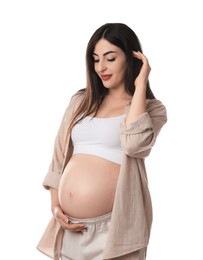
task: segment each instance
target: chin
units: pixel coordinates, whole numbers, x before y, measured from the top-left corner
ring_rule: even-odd
[[[108,89],[111,89],[115,87],[111,85],[113,84],[110,84],[103,82],[104,87]]]

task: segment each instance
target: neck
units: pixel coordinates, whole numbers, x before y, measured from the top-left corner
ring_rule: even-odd
[[[109,91],[107,95],[107,96],[109,99],[118,100],[118,101],[121,100],[126,100],[128,101],[132,99],[132,95],[131,97],[125,90],[120,90],[122,91]]]

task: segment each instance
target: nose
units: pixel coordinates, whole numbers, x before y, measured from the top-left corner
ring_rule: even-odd
[[[101,72],[105,71],[107,67],[106,66],[106,65],[104,61],[99,61],[98,66],[98,71]]]

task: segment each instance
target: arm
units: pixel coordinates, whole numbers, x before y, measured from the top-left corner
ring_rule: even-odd
[[[139,74],[135,80],[135,85],[136,89],[134,94],[132,100],[126,120],[121,126],[121,144],[123,149],[126,154],[132,157],[143,158],[149,154],[151,149],[155,142],[156,138],[162,127],[167,121],[166,110],[162,103],[160,101],[153,99],[155,100],[146,101],[146,87],[149,74],[151,69],[148,62],[147,58],[143,54],[139,52],[133,52],[134,56],[142,61],[143,64]]]
[[[131,123],[127,126],[125,123],[121,124],[121,145],[124,151],[128,156],[132,157],[143,158],[149,155],[151,149],[155,143],[157,137],[161,129],[167,120],[167,115],[165,107],[159,100],[154,99],[147,102],[146,111],[137,118]]]
[[[51,210],[53,215],[56,215],[56,208],[60,208],[60,204],[58,198],[58,190],[54,189],[55,188],[50,188],[51,202]]]
[[[45,188],[50,190],[51,204],[51,209],[52,213],[57,220],[64,229],[68,229],[74,232],[83,232],[86,227],[83,223],[76,224],[72,224],[67,221],[69,221],[68,217],[63,211],[61,208],[58,196],[58,187],[62,174],[63,168],[62,170],[64,158],[63,149],[65,132],[68,126],[70,119],[72,115],[75,110],[76,106],[80,100],[77,100],[79,97],[77,94],[72,97],[68,107],[65,112],[55,140],[54,149],[52,160],[47,174],[45,177],[43,184]],[[80,96],[82,99],[83,97],[84,96]]]
[[[142,53],[138,52],[133,52],[134,57],[135,57],[141,60],[143,64],[142,66],[139,74],[135,80],[134,85],[135,83],[135,88],[136,88],[133,96],[128,115],[126,119],[126,125],[128,125],[133,122],[141,115],[146,112],[146,87],[149,74],[151,69],[150,67],[147,59]]]

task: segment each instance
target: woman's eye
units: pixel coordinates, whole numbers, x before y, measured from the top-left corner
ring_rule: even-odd
[[[98,60],[94,60],[94,63],[98,63],[100,61]]]
[[[106,59],[110,62],[116,61],[115,60],[115,58],[110,58],[112,59]]]

